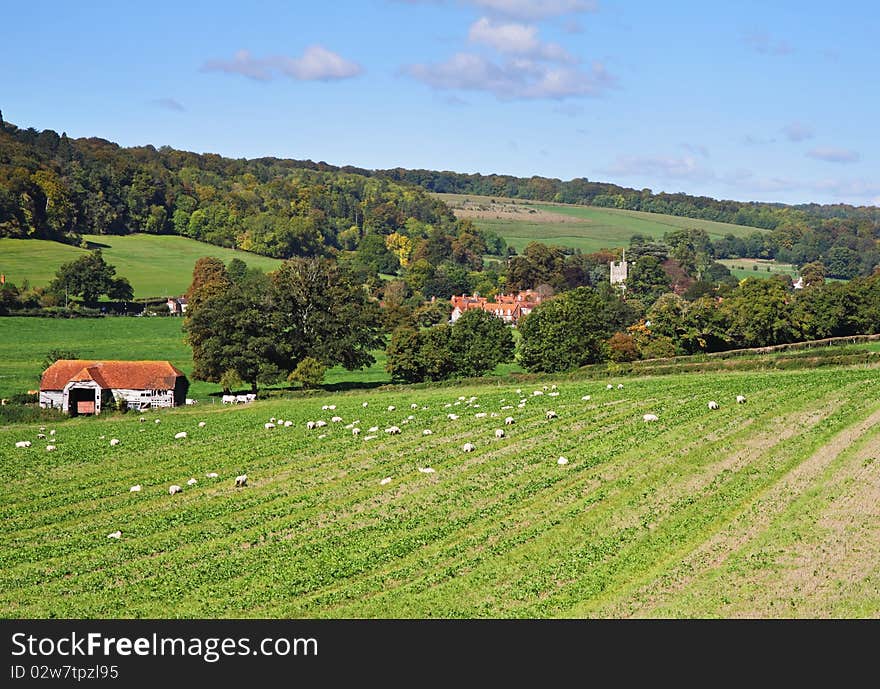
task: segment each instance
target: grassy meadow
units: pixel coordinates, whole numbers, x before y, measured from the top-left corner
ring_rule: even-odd
[[[135,299],[178,296],[186,291],[191,281],[193,267],[197,259],[204,256],[214,256],[227,263],[236,256],[252,267],[256,267],[268,272],[278,267],[281,261],[251,253],[215,246],[180,236],[135,234],[125,236],[103,235],[83,235],[92,248],[101,248],[107,262],[116,267],[118,275],[128,278],[134,289]],[[27,279],[32,286],[44,286],[52,280],[58,268],[64,263],[70,262],[87,253],[87,249],[45,240],[2,238],[0,242],[0,272],[4,273],[8,280],[20,286]]]
[[[629,245],[630,236],[637,234],[658,238],[677,229],[702,228],[714,239],[729,234],[742,237],[752,233],[766,231],[759,228],[652,213],[566,204],[535,202],[524,200],[457,194],[434,194],[451,206],[458,217],[469,217],[480,227],[495,232],[520,253],[529,242],[536,241],[575,248],[588,252]]]
[[[203,407],[150,412],[145,424],[134,414],[57,421],[50,453],[35,424],[0,427],[0,464],[11,480],[0,496],[0,615],[7,618],[82,617],[456,618],[499,617],[879,617],[880,601],[880,405],[875,394],[877,369],[861,366],[798,371],[713,373],[617,379],[609,391],[604,381],[566,380],[540,385],[493,384],[339,392],[307,398],[261,401],[241,408]],[[247,472],[248,487],[235,489],[233,477]],[[325,419],[324,428],[306,429],[307,420]],[[264,428],[270,417],[293,425]],[[185,487],[181,495],[168,495],[171,483]],[[34,444],[23,450],[13,445],[26,438]],[[656,423],[643,422],[645,412],[658,415]],[[721,409],[709,412],[707,401],[716,399]],[[382,431],[399,425],[399,436]]]

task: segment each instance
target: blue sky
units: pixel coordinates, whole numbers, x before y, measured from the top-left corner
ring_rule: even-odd
[[[0,106],[7,121],[75,136],[100,136],[128,146],[148,144],[240,157],[279,156],[374,168],[404,167],[595,180],[730,199],[880,205],[880,91],[878,87],[880,8],[876,2],[751,1],[723,2],[635,2],[604,0],[379,0],[319,2],[241,1],[123,3],[82,0],[75,3],[32,0],[4,7],[0,38]]]

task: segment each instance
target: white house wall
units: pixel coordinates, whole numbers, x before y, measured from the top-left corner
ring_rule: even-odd
[[[41,408],[63,408],[64,393],[60,390],[46,390],[44,391],[40,391],[39,403]]]

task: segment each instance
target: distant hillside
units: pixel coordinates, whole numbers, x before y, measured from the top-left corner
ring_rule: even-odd
[[[704,230],[713,241],[729,235],[745,237],[755,232],[766,234],[766,229],[645,212],[552,203],[536,203],[522,200],[459,194],[437,194],[436,196],[449,205],[457,217],[471,219],[477,227],[496,234],[504,239],[506,243],[521,252],[529,242],[536,241],[577,249],[586,253],[628,245],[632,236],[637,234],[661,241],[665,234],[678,230],[695,228]]]
[[[178,296],[185,292],[191,281],[193,267],[197,259],[203,256],[214,256],[227,263],[236,256],[250,266],[267,272],[279,266],[280,260],[226,248],[213,246],[183,237],[136,234],[125,236],[101,235],[84,235],[90,248],[100,248],[106,260],[117,268],[117,274],[127,278],[134,289],[135,298]],[[0,270],[10,282],[20,285],[26,280],[34,287],[45,286],[50,282],[61,265],[72,261],[87,253],[86,249],[54,241],[0,238]]]

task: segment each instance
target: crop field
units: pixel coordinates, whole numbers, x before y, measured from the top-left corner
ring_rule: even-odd
[[[57,421],[40,440],[35,424],[0,427],[0,463],[8,480],[0,498],[0,615],[7,618],[84,617],[333,617],[880,617],[880,414],[876,367],[830,369],[665,376],[593,381],[558,380],[558,386],[494,384],[357,391],[260,402],[236,408],[185,408],[160,412]],[[234,488],[234,477],[248,475],[248,487]],[[320,419],[328,424],[309,431],[305,423]],[[183,486],[182,494],[169,495],[170,484]],[[716,399],[721,409],[708,411],[707,401]]]
[[[185,292],[191,281],[193,267],[197,259],[204,256],[214,256],[227,263],[236,256],[252,267],[259,268],[267,272],[278,267],[282,261],[250,253],[216,246],[179,236],[135,234],[124,236],[102,235],[83,235],[92,248],[101,248],[107,262],[116,267],[118,276],[126,277],[133,286],[136,299],[144,298],[178,296]],[[9,281],[19,286],[27,279],[32,286],[44,286],[50,282],[61,265],[74,260],[87,253],[87,249],[45,240],[2,238],[0,242],[0,272],[4,273]]]
[[[535,241],[581,249],[586,252],[629,245],[630,236],[636,234],[658,238],[677,229],[702,228],[714,239],[729,234],[742,237],[752,233],[766,231],[759,228],[653,213],[566,204],[534,202],[525,200],[456,194],[435,194],[452,207],[457,217],[470,217],[477,226],[494,232],[505,239],[508,244],[520,251],[530,242]]]

